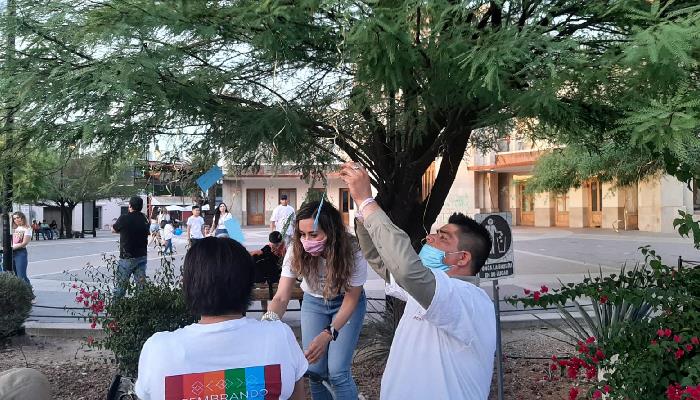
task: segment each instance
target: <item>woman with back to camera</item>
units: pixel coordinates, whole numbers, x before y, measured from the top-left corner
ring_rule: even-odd
[[[192,315],[199,317],[199,321],[171,332],[157,332],[146,341],[140,354],[135,392],[141,400],[206,398],[213,399],[303,399],[305,391],[303,377],[308,365],[291,329],[284,323],[259,321],[244,316],[250,302],[255,267],[252,258],[241,244],[231,239],[208,237],[195,242],[185,256],[182,281],[185,304]]]
[[[229,211],[226,204],[222,202],[220,203],[215,212],[213,224],[213,228],[211,229],[210,236],[223,237],[229,237],[228,231],[225,225],[226,221],[232,219],[233,217]]]
[[[351,372],[351,362],[366,311],[366,301],[363,286],[367,278],[367,262],[362,255],[356,240],[347,230],[337,209],[327,201],[304,203],[297,213],[295,221],[295,232],[290,246],[285,255],[278,289],[262,319],[278,320],[286,311],[297,276],[303,279],[301,287],[304,292],[301,314],[302,340],[309,366],[309,371],[329,381],[333,387],[337,400],[358,399],[358,391]],[[311,380],[311,391],[314,400],[331,399],[331,395],[322,383]]]

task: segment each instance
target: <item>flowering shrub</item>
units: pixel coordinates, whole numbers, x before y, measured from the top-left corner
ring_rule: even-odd
[[[161,258],[161,266],[153,280],[149,280],[139,289],[127,283],[126,296],[120,299],[113,298],[112,291],[116,280],[115,275],[117,260],[113,257],[104,258],[107,268],[106,272],[96,267],[89,265],[85,271],[88,279],[83,281],[73,276],[73,282],[68,289],[75,293],[75,299],[84,309],[80,314],[95,329],[100,328],[105,333],[99,337],[88,337],[88,345],[98,348],[110,350],[114,353],[122,374],[129,376],[136,376],[140,351],[146,340],[156,332],[173,330],[195,322],[195,318],[187,312],[182,294],[180,276],[176,275],[172,257]]]
[[[589,388],[584,393],[579,386],[573,386],[569,394],[570,399],[589,398],[664,400],[700,399],[700,345],[700,267],[675,269],[665,265],[652,249],[644,247],[642,251],[646,259],[645,264],[630,271],[606,277],[587,278],[580,284],[569,283],[557,289],[542,287],[536,291],[525,290],[525,298],[512,297],[509,301],[531,307],[557,306],[572,330],[564,332],[575,346],[576,355],[564,360],[553,358],[550,370],[577,383],[585,381]],[[585,322],[578,322],[564,306],[574,303]],[[592,312],[578,302],[582,298],[592,299]]]

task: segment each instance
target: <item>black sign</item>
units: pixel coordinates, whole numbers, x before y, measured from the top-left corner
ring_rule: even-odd
[[[488,215],[481,223],[490,235],[492,240],[492,246],[488,258],[491,260],[497,260],[504,257],[508,252],[512,244],[512,236],[510,227],[505,219],[498,215]]]

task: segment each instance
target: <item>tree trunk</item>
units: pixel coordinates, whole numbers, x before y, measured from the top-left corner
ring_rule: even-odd
[[[65,228],[66,238],[73,238],[72,221],[72,213],[76,205],[61,205],[61,212]]]

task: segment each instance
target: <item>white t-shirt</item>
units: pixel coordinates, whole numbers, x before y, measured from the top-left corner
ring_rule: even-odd
[[[167,223],[164,228],[163,230],[163,234],[162,236],[163,240],[169,240],[173,239],[174,233],[174,228],[172,224],[171,223]]]
[[[172,332],[158,332],[146,341],[140,355],[135,391],[141,400],[186,399],[242,399],[289,398],[293,392],[295,383],[302,378],[309,365],[289,326],[281,322],[259,321],[246,317],[212,324],[193,324]]]
[[[14,230],[13,234],[12,235],[12,243],[13,245],[20,244],[23,242],[25,237],[29,237],[31,241],[33,232],[31,228],[29,227],[21,226],[17,226]]]
[[[493,303],[487,294],[480,288],[470,283],[451,278],[443,271],[431,269],[436,279],[436,292],[427,310],[400,287],[392,285],[387,287],[387,294],[407,301],[405,310],[395,334],[381,384],[381,400],[406,399],[464,399],[475,400],[488,399],[491,383],[496,345],[496,323]]]
[[[220,215],[217,226],[215,229],[226,229],[225,222],[233,218],[231,214],[230,213],[226,213]]]
[[[288,219],[292,219],[288,226],[287,231],[285,235],[292,236],[294,229],[294,218],[295,212],[294,208],[288,205],[286,206],[280,204],[273,210],[271,218],[271,222],[275,223],[276,230],[281,233],[287,223]]]
[[[205,223],[204,219],[200,216],[196,217],[193,215],[187,219],[187,224],[190,228],[190,238],[196,239],[200,239],[204,237],[203,234],[203,226]]]
[[[354,255],[354,264],[349,281],[349,287],[355,287],[363,286],[367,279],[368,269],[368,264],[360,249]],[[315,290],[303,279],[300,286],[303,291],[315,297],[322,298],[326,272],[326,263],[324,258],[320,257],[318,265],[319,271],[319,288]],[[287,250],[283,262],[281,276],[293,278],[298,278],[292,269],[292,264],[294,249],[291,245]]]

